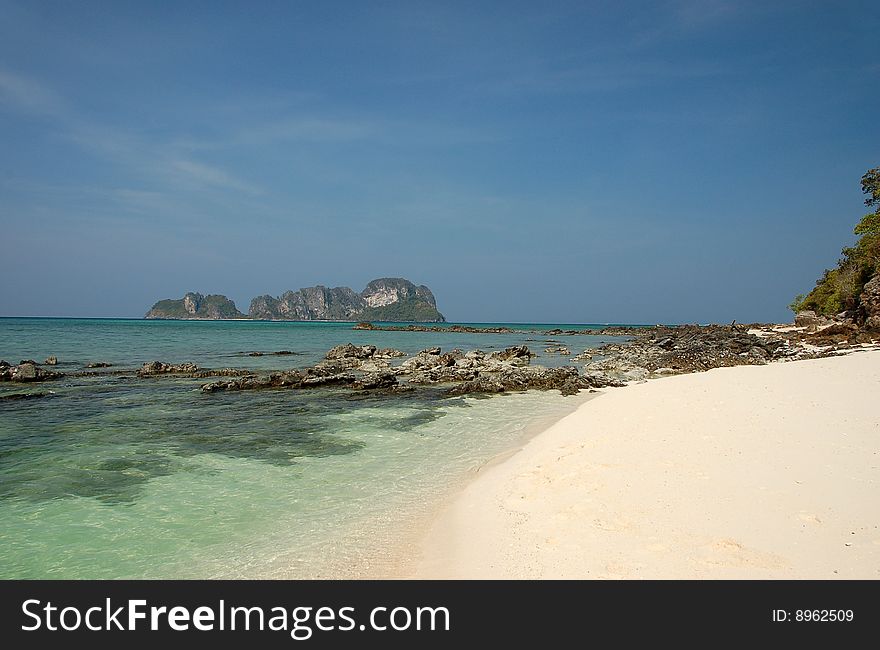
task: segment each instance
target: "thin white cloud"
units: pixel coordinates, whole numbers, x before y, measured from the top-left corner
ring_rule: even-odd
[[[254,185],[236,178],[220,168],[188,160],[173,160],[170,166],[177,172],[184,175],[187,179],[203,184],[221,188],[232,189],[253,194],[258,194],[262,191]]]
[[[562,67],[535,67],[485,86],[489,90],[501,93],[602,93],[625,90],[675,81],[714,77],[726,74],[725,69],[717,64],[699,61],[686,64],[680,64],[644,59],[635,59],[627,61],[615,61],[612,65],[602,61],[589,61]]]
[[[27,114],[35,114],[50,118],[62,126],[66,138],[78,146],[115,163],[124,165],[142,175],[167,180],[172,169],[171,180],[185,180],[190,187],[194,184],[216,188],[223,188],[255,195],[263,192],[257,186],[215,166],[180,158],[174,144],[151,141],[137,133],[91,122],[76,115],[64,98],[47,86],[32,78],[0,68],[0,103]]]
[[[742,3],[735,3],[728,0],[678,0],[672,4],[673,17],[679,27],[688,30],[701,29],[724,21],[738,13],[742,7]]]
[[[282,140],[326,142],[339,142],[365,139],[377,134],[380,130],[377,125],[365,122],[319,118],[306,116],[304,117],[287,118],[275,122],[247,128],[240,133],[238,138],[240,142],[252,144]]]
[[[65,105],[61,97],[40,83],[30,78],[12,72],[0,67],[0,102],[27,113],[55,116],[63,115],[65,111]]]

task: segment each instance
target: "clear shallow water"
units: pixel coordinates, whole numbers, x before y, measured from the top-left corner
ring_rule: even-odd
[[[344,391],[267,391],[202,396],[197,387],[206,380],[105,376],[64,379],[36,386],[0,384],[0,396],[31,391],[51,391],[50,396],[28,401],[0,401],[0,578],[293,577],[360,575],[386,560],[408,522],[426,514],[444,491],[498,453],[516,444],[529,426],[570,412],[582,400],[551,393],[530,393],[487,398],[442,398],[437,391],[421,391],[392,398],[360,398]],[[57,355],[63,371],[76,371],[91,360],[113,363],[115,368],[135,368],[145,361],[194,362],[205,367],[288,368],[315,364],[331,346],[350,341],[417,352],[428,346],[493,349],[525,342],[541,353],[548,337],[532,333],[490,334],[354,331],[350,324],[42,319],[0,319],[0,357],[11,362]],[[552,336],[576,353],[610,337]],[[293,350],[297,356],[246,357],[249,351]],[[555,353],[535,360],[548,366],[571,362]]]

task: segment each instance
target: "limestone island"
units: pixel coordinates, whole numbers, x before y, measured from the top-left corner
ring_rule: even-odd
[[[145,315],[146,319],[208,320],[235,319],[244,319],[248,317],[240,312],[233,301],[223,295],[215,294],[206,296],[195,292],[189,292],[181,299],[168,299],[158,301]]]
[[[148,319],[178,319],[201,320],[238,319],[303,321],[376,321],[399,322],[445,322],[445,318],[437,309],[435,297],[427,286],[417,285],[405,278],[380,278],[371,281],[362,292],[358,293],[348,287],[328,287],[321,285],[286,292],[278,297],[267,295],[258,296],[251,301],[248,316],[239,312],[233,301],[222,295],[204,295],[197,293],[187,293],[182,299],[158,301],[144,316]]]

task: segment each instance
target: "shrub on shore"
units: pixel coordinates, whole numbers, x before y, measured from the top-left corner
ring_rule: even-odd
[[[868,207],[874,207],[874,211],[864,216],[854,229],[854,233],[860,237],[854,246],[844,248],[837,267],[833,269],[826,269],[814,288],[805,296],[799,294],[788,307],[795,312],[810,310],[829,317],[844,312],[855,312],[860,307],[860,297],[866,283],[880,271],[880,167],[866,171],[861,180],[862,190],[867,196],[865,203]]]

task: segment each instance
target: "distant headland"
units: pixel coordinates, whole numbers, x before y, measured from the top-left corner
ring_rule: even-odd
[[[281,296],[261,295],[251,301],[248,314],[240,312],[233,301],[221,294],[207,295],[191,292],[178,299],[159,300],[144,316],[148,319],[209,320],[238,319],[304,321],[384,321],[407,322],[445,322],[445,318],[437,309],[435,297],[427,286],[417,285],[405,278],[381,278],[370,281],[364,291],[357,293],[349,287],[326,287],[322,285],[284,292]]]

